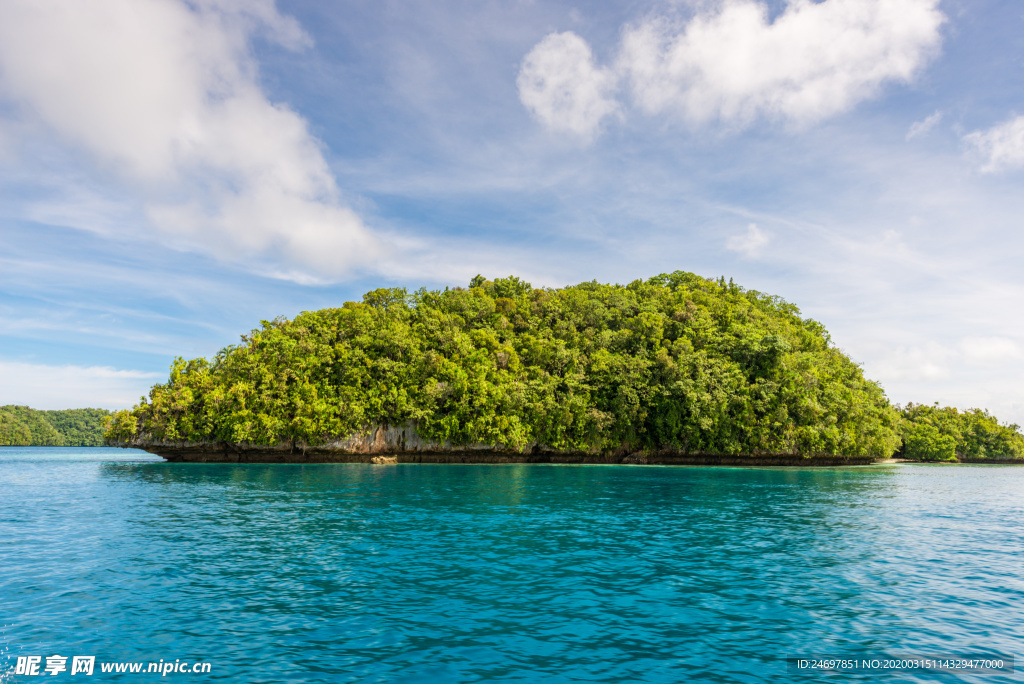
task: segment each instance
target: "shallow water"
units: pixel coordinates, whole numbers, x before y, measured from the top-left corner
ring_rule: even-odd
[[[46,680],[313,682],[680,682],[837,681],[836,675],[787,674],[786,656],[1016,654],[1022,666],[1024,623],[1024,467],[900,465],[825,469],[512,465],[253,465],[169,464],[141,452],[122,450],[0,447],[0,669],[13,669],[17,656],[96,655],[94,676],[61,674]],[[99,662],[209,661],[210,674],[101,674]],[[886,676],[893,681],[1022,681],[1022,672],[957,675],[921,671]],[[879,680],[878,675],[842,675],[843,680]],[[8,672],[1,681],[37,681]]]

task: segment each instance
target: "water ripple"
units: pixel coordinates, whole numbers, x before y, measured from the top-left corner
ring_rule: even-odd
[[[786,655],[1010,653],[1022,651],[1024,589],[1019,560],[1024,549],[1024,469],[988,466],[785,469],[529,466],[212,465],[163,463],[123,450],[0,450],[0,593],[4,615],[0,656],[96,654],[98,661],[208,660],[212,674],[187,678],[263,682],[755,682],[786,679]],[[1020,681],[1010,674],[961,677],[932,673],[892,675],[896,681]]]

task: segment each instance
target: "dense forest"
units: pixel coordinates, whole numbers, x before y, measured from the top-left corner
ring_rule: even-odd
[[[1003,425],[993,416],[983,409],[972,409],[961,411],[955,408],[921,405],[911,403],[902,409],[901,434],[903,439],[902,456],[906,458],[933,461],[949,461],[957,459],[1024,459],[1024,438],[1017,425]]]
[[[485,443],[520,448],[536,443],[562,450],[673,449],[694,453],[893,455],[919,460],[1024,459],[1024,436],[1017,425],[1002,424],[987,411],[916,404],[893,408],[878,385],[864,378],[859,367],[834,347],[826,330],[783,299],[678,271],[625,286],[587,283],[561,289],[536,289],[514,277],[490,281],[478,276],[468,287],[437,291],[373,290],[356,303],[267,322],[209,361],[175,359],[168,384],[158,384],[134,410],[112,413],[102,409],[43,411],[21,406],[0,406],[0,446],[96,446],[135,439],[319,444],[373,425],[413,423],[424,437],[458,444]]]
[[[620,286],[590,282],[559,289],[536,289],[515,277],[492,280],[476,277],[468,287],[440,291],[379,289],[341,307],[302,313],[291,320],[268,321],[211,359],[174,360],[167,384],[158,384],[134,410],[115,413],[106,436],[111,440],[207,441],[320,444],[376,424],[413,424],[424,438],[525,448],[534,443],[553,449],[589,451],[677,449],[688,453],[889,456],[901,445],[900,416],[877,384],[864,378],[861,368],[835,347],[822,324],[802,317],[796,306],[776,297],[682,271]]]
[[[33,409],[23,406],[0,406],[0,446],[100,446],[104,444],[104,419],[110,415],[109,411],[91,408],[47,411]]]

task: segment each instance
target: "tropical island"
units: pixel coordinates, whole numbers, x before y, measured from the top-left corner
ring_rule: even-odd
[[[901,410],[890,403],[881,387],[835,346],[824,327],[781,298],[680,271],[620,286],[589,282],[558,289],[537,289],[516,277],[488,280],[478,275],[467,288],[409,292],[400,288],[372,290],[361,301],[266,322],[211,359],[174,360],[168,382],[155,385],[141,404],[108,417],[105,438],[110,445],[145,449],[173,461],[279,462],[511,462],[825,465],[870,463],[896,456],[924,460],[1024,459],[1024,435],[985,412],[913,405]]]
[[[104,421],[112,412],[96,408],[60,410],[36,410],[26,406],[8,405],[0,407],[0,446],[100,446],[104,444]]]

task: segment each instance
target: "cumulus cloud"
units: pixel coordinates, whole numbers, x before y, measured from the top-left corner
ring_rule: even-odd
[[[203,0],[189,4],[179,0],[10,0],[0,5],[0,95],[17,105],[20,116],[39,125],[70,148],[85,152],[102,168],[114,174],[140,197],[145,213],[166,242],[187,249],[201,249],[230,260],[278,262],[325,277],[337,277],[376,252],[376,241],[355,213],[345,206],[321,150],[304,119],[285,105],[269,101],[259,85],[249,43],[257,32],[291,50],[311,44],[295,20],[279,13],[272,0]]]
[[[744,234],[732,236],[726,242],[726,248],[731,251],[737,252],[748,258],[755,258],[760,255],[763,249],[770,242],[770,237],[755,224],[751,223]]]
[[[885,81],[910,81],[940,40],[938,30],[943,20],[934,0],[827,0],[818,4],[807,0],[792,0],[781,15],[770,21],[767,5],[749,0],[729,0],[710,13],[700,14],[681,27],[666,19],[650,19],[627,31],[623,43],[623,62],[633,86],[634,97],[645,111],[676,110],[695,122],[716,119],[745,123],[760,115],[803,121],[816,121],[841,112],[875,93]]]
[[[704,8],[685,21],[655,14],[625,29],[618,58],[609,72],[592,65],[590,48],[576,34],[551,34],[529,54],[544,56],[543,73],[565,75],[557,81],[549,80],[553,93],[546,101],[571,102],[600,101],[600,111],[614,111],[612,77],[627,84],[636,107],[649,114],[668,113],[695,124],[717,121],[733,126],[745,126],[758,117],[808,124],[841,113],[877,93],[886,82],[910,82],[938,49],[943,18],[936,0],[790,0],[781,14],[771,18],[767,4],[753,0],[724,0]],[[522,101],[548,126],[576,131],[573,121],[581,107],[550,107],[542,113],[524,97],[520,87]],[[519,78],[529,81],[538,69],[528,57]],[[569,73],[600,74],[600,90],[593,79],[569,77]],[[583,129],[592,133],[595,123]]]
[[[619,107],[613,96],[617,78],[611,70],[595,66],[591,48],[582,38],[572,32],[549,34],[525,56],[517,81],[521,103],[543,123],[552,129],[571,132],[585,138],[593,137],[604,118],[616,113]]]
[[[977,131],[964,136],[963,140],[977,157],[981,160],[981,172],[991,173],[1024,167],[1024,116],[1018,116],[984,131]]]
[[[135,404],[163,374],[98,366],[87,367],[71,365],[60,366],[0,361],[0,375],[3,379],[0,389],[0,405],[25,405],[44,410],[56,410],[87,407],[113,409],[127,408]]]
[[[930,132],[942,119],[942,113],[939,111],[936,112],[922,120],[916,122],[911,125],[906,135],[906,140],[909,141],[917,137],[923,136]]]

